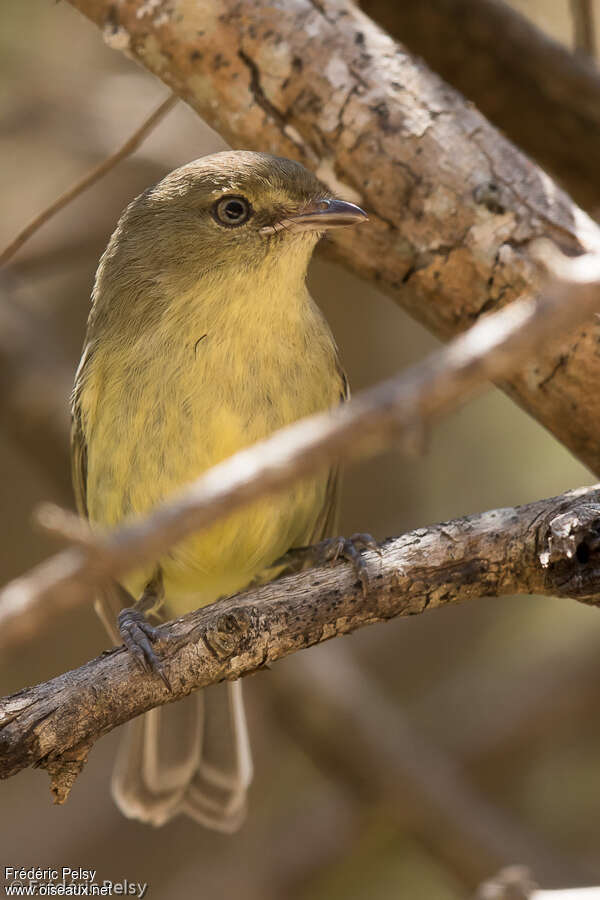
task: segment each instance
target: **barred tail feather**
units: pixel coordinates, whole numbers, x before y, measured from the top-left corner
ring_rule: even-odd
[[[125,815],[158,826],[180,813],[185,813],[203,825],[224,832],[233,832],[239,828],[245,818],[247,790],[252,778],[253,770],[242,695],[241,683],[237,681],[209,688],[182,701],[152,710],[127,725],[119,750],[112,779],[112,792],[114,800]]]

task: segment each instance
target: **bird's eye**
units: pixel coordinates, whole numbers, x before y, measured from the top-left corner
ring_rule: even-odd
[[[215,203],[213,209],[213,215],[216,221],[221,225],[228,227],[236,227],[245,224],[252,214],[252,208],[248,200],[242,196],[237,196],[229,195],[222,198]]]

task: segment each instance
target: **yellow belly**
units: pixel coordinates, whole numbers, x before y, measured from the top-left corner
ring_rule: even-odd
[[[161,564],[165,586],[166,606],[170,614],[177,615],[241,590],[291,547],[311,543],[316,521],[325,501],[325,482],[310,482],[294,493],[256,503],[179,545]],[[142,586],[139,582],[130,586],[139,591]]]
[[[298,418],[335,405],[340,400],[340,376],[336,368],[335,347],[325,331],[307,366],[299,353],[276,355],[262,344],[239,360],[239,343],[203,340],[202,353],[196,351],[195,340],[178,340],[166,351],[155,353],[146,336],[143,347],[125,346],[121,357],[96,355],[87,373],[81,400],[88,452],[87,501],[90,522],[112,527],[130,517],[142,515],[218,462]],[[164,575],[166,616],[178,615],[242,589],[290,547],[310,543],[327,498],[327,471],[322,476],[302,482],[284,494],[257,502],[176,546],[158,562]],[[137,598],[157,565],[123,579],[124,586]]]

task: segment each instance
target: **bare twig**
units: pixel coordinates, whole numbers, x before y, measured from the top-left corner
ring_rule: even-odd
[[[596,887],[588,887],[541,890],[535,890],[527,900],[599,900],[600,896],[600,886]],[[483,900],[514,900],[509,897],[503,898],[492,898],[484,896]]]
[[[157,705],[176,700],[197,689],[227,679],[241,677],[298,650],[394,616],[411,615],[476,596],[522,593],[558,594],[594,603],[600,590],[599,549],[588,550],[585,563],[581,554],[570,555],[568,543],[560,560],[556,543],[553,563],[542,563],[554,522],[569,514],[579,545],[594,546],[600,518],[600,488],[588,488],[518,508],[497,510],[417,531],[385,542],[380,555],[368,551],[365,558],[371,580],[366,598],[351,566],[345,564],[306,571],[204,608],[160,627],[160,654],[172,688],[170,692],[161,679],[142,674],[125,648],[118,648],[69,673],[0,701],[0,777],[8,777],[27,766],[40,765],[50,772],[57,801],[64,801],[94,742],[111,729]]]
[[[87,548],[93,554],[95,546],[92,530],[88,521],[69,511],[51,503],[43,503],[36,508],[34,518],[35,523],[47,533],[64,541]]]
[[[574,47],[578,51],[592,57],[596,57],[597,52],[593,4],[593,0],[570,0],[571,15],[573,22],[573,27]]]
[[[523,299],[481,320],[466,333],[412,369],[367,391],[339,409],[304,419],[222,462],[143,519],[136,520],[108,534],[98,534],[93,546],[69,548],[8,585],[0,594],[0,632],[3,642],[11,642],[24,623],[32,623],[31,614],[42,620],[57,603],[61,608],[87,596],[89,583],[119,576],[145,563],[154,561],[173,544],[259,497],[283,491],[291,482],[318,470],[331,460],[349,460],[372,454],[429,426],[436,417],[459,406],[488,380],[506,377],[535,353],[541,344],[588,316],[600,305],[597,284],[600,280],[600,257],[589,255],[570,260],[550,252],[556,282],[543,298]]]
[[[394,698],[386,697],[386,688],[355,663],[344,642],[336,642],[324,652],[298,655],[269,680],[276,720],[282,723],[301,747],[336,780],[345,783],[361,802],[381,805],[402,830],[410,832],[472,889],[486,876],[518,858],[550,882],[595,880],[599,872],[560,853],[478,790],[463,769],[462,764],[421,733]],[[340,742],[339,734],[351,736]]]
[[[56,199],[45,209],[39,213],[35,217],[0,253],[0,266],[5,265],[35,232],[79,195],[103,177],[123,159],[134,152],[165,116],[174,106],[178,100],[177,96],[170,94],[144,121],[119,149],[106,158]]]
[[[494,877],[485,881],[477,890],[474,900],[597,900],[600,896],[600,887],[573,888],[549,890],[539,889],[526,866],[512,865],[502,870]]]

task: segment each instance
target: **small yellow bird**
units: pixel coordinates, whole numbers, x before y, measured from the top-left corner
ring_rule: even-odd
[[[347,383],[330,330],[305,287],[306,270],[316,242],[327,229],[355,224],[368,218],[359,207],[333,197],[311,173],[295,162],[257,152],[221,152],[180,167],[134,200],[124,212],[101,259],[95,281],[85,343],[72,397],[72,461],[77,506],[93,525],[108,527],[145,513],[219,461],[301,417],[332,407],[347,398]],[[156,633],[145,614],[170,619],[234,593],[255,581],[273,578],[273,563],[289,551],[331,535],[335,526],[338,477],[335,469],[296,484],[285,494],[259,501],[181,543],[148,568],[135,572],[101,596],[96,608],[116,642],[123,641],[141,664],[161,675],[160,662],[151,646]],[[252,766],[239,681],[155,710],[130,723],[116,763],[111,790],[124,815],[159,825],[182,811],[205,825],[233,832],[243,819]],[[357,561],[357,545],[371,545],[367,535],[333,542],[334,551]]]

